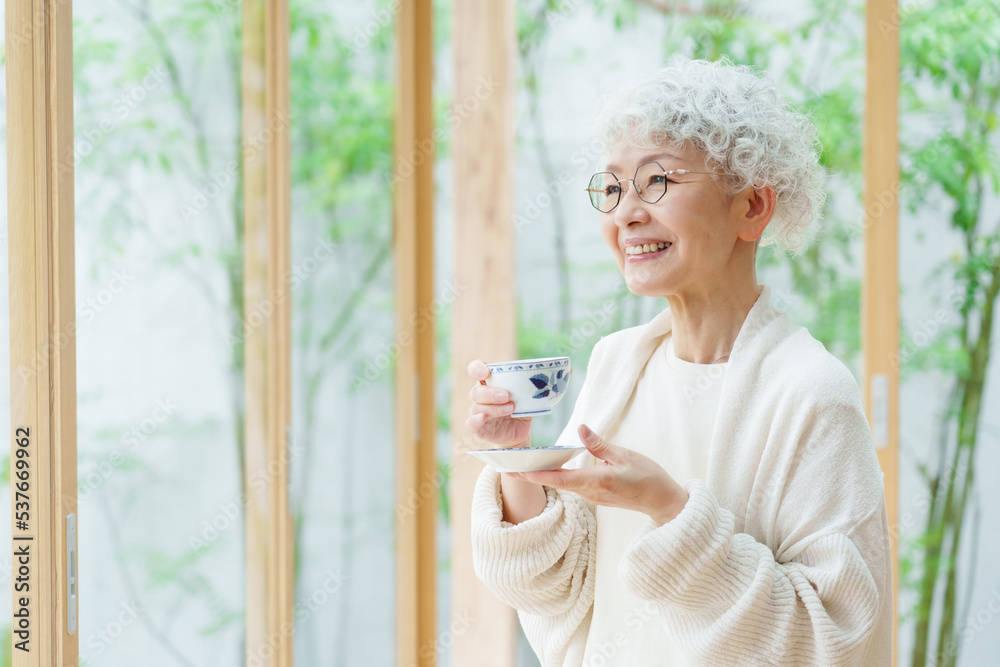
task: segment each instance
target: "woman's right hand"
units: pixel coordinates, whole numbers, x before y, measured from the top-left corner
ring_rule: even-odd
[[[530,440],[531,418],[511,418],[514,406],[508,391],[503,389],[487,386],[484,381],[491,375],[489,369],[481,359],[475,359],[468,366],[468,374],[477,382],[470,392],[471,399],[470,416],[466,421],[466,427],[475,435],[500,447],[510,447],[529,446]]]

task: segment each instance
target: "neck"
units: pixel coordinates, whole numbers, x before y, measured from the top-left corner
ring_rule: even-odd
[[[706,288],[667,296],[671,311],[674,354],[680,359],[695,363],[704,364],[726,361],[746,317],[763,289],[753,274],[749,280],[745,279],[713,285]]]

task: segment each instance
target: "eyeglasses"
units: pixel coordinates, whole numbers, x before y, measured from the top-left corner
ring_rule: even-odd
[[[666,194],[668,176],[676,174],[681,175],[693,173],[727,175],[720,172],[696,171],[684,169],[665,170],[657,161],[641,164],[637,169],[633,178],[620,180],[612,172],[601,172],[594,174],[587,189],[592,205],[598,210],[606,213],[612,211],[618,205],[625,190],[624,183],[632,182],[640,199],[646,203],[655,204]]]

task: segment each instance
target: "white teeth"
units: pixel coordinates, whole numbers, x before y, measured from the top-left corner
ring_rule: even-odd
[[[670,245],[669,243],[659,242],[661,243],[626,246],[625,251],[627,255],[637,255],[652,252],[656,252],[665,248]]]

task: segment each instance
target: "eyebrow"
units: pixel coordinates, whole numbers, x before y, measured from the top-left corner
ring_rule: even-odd
[[[654,161],[661,159],[667,159],[682,160],[685,158],[669,153],[659,153],[655,154],[647,155],[640,158],[639,165]],[[613,172],[621,168],[617,165],[609,165],[604,168],[608,171]]]

